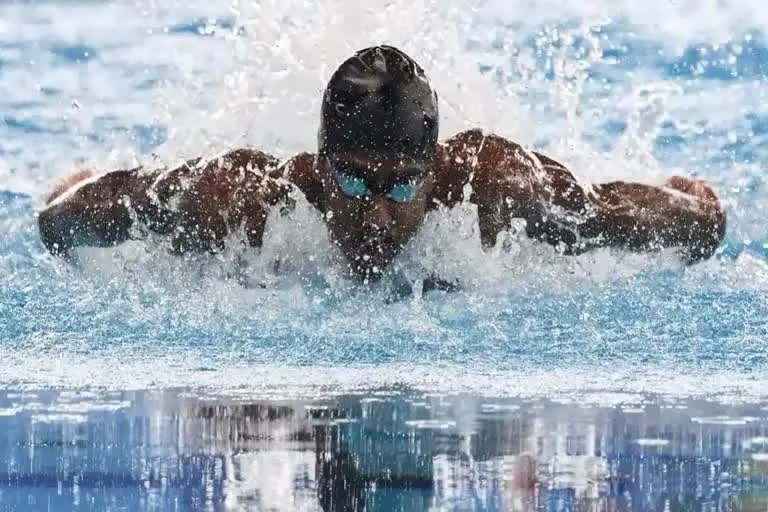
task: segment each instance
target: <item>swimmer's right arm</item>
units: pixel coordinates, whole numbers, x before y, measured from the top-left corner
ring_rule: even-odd
[[[268,173],[277,171],[277,160],[261,152],[247,149],[234,151],[209,160],[192,160],[175,169],[150,171],[138,169],[110,172],[97,176],[82,172],[70,177],[54,190],[46,205],[39,213],[38,221],[42,242],[53,255],[69,256],[74,248],[81,246],[110,247],[141,236],[148,231],[170,235],[174,252],[216,252],[223,247],[224,239],[232,231],[245,227],[249,245],[260,245],[268,209],[287,198],[289,187]]]
[[[88,171],[81,171],[69,177],[55,187],[44,208],[39,212],[38,223],[42,242],[51,253],[58,256],[70,256],[72,249],[79,246],[111,246],[116,245],[128,239],[133,221],[129,208],[130,204],[140,197],[146,191],[148,178],[140,173],[140,169],[109,172],[95,177]]]

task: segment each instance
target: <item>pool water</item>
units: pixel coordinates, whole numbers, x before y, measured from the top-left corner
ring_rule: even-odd
[[[698,428],[694,417],[750,416],[744,431],[722,425],[717,435],[759,437],[768,380],[768,227],[764,166],[768,161],[768,15],[757,0],[668,2],[596,1],[397,0],[379,3],[279,1],[57,0],[0,4],[0,388],[7,389],[8,436],[1,447],[1,509],[52,510],[262,508],[254,501],[237,501],[231,470],[215,469],[240,457],[236,442],[222,446],[214,432],[181,456],[178,437],[155,441],[131,437],[111,448],[97,435],[121,437],[131,418],[164,432],[188,421],[178,410],[209,395],[222,409],[198,428],[228,424],[232,399],[281,408],[271,399],[290,400],[295,421],[315,421],[303,406],[348,398],[351,416],[359,420],[376,391],[394,394],[385,400],[393,439],[372,445],[357,431],[356,447],[327,446],[313,426],[300,446],[263,464],[306,465],[304,491],[282,482],[278,488],[314,508],[333,495],[339,480],[322,472],[359,470],[361,458],[381,457],[382,462],[354,486],[357,506],[385,510],[434,508],[583,510],[748,510],[760,507],[760,447],[721,452],[721,439],[685,442],[672,435],[669,445],[635,443],[635,432],[610,452],[596,434],[584,434],[590,468],[589,485],[559,478],[552,462],[563,453],[539,450],[528,433],[512,452],[490,439],[481,458],[472,446],[482,434],[472,407],[512,401],[527,412],[517,425],[542,417],[542,443],[557,443],[571,416],[583,418],[607,439],[620,435],[604,426],[614,421],[664,421],[686,433]],[[170,257],[162,239],[131,243],[117,249],[83,249],[76,268],[50,257],[39,242],[35,216],[53,182],[79,167],[102,169],[165,165],[247,144],[284,157],[314,148],[322,87],[336,65],[357,49],[379,42],[400,46],[422,64],[440,95],[442,138],[472,126],[499,133],[562,160],[586,183],[619,178],[656,183],[673,174],[692,175],[713,182],[728,210],[727,238],[713,259],[686,269],[673,253],[638,255],[606,250],[570,258],[509,232],[491,251],[482,252],[472,207],[432,216],[395,266],[395,275],[377,287],[360,287],[346,280],[318,215],[302,202],[291,216],[270,220],[263,250],[187,260]],[[419,449],[397,444],[414,432],[399,411],[427,395],[441,403],[462,404],[445,416],[467,428],[442,432],[460,447]],[[462,283],[461,291],[397,296],[392,289],[432,274]],[[401,454],[422,482],[406,492],[373,477]],[[523,491],[487,464],[501,464],[507,454],[517,456],[536,485]],[[38,427],[54,436],[76,436],[73,451],[57,440],[47,453],[30,440]],[[156,492],[153,469],[167,463],[177,469],[167,489]],[[43,400],[69,404],[40,421],[32,391]],[[77,414],[90,403],[83,393],[95,393],[102,405],[116,399],[120,406]],[[270,486],[267,472],[254,470],[245,492]],[[667,416],[669,402],[686,404],[691,415]],[[503,438],[524,427],[501,421],[496,431]],[[291,510],[304,504],[279,498],[269,502]],[[245,277],[232,278],[238,261],[249,262]],[[636,417],[622,409],[640,403],[644,412]],[[315,459],[331,452],[332,470]],[[95,478],[90,485],[75,484],[79,474]]]
[[[27,390],[0,394],[1,448],[6,457],[0,465],[0,496],[5,510],[320,510],[327,511],[382,510],[533,510],[556,511],[583,510],[764,510],[768,503],[768,423],[765,405],[722,405],[699,400],[627,399],[622,406],[610,406],[586,396],[579,404],[527,399],[490,399],[464,395],[437,395],[381,390],[364,395],[327,395],[321,398],[252,398],[230,394],[225,397],[176,390],[108,393]]]

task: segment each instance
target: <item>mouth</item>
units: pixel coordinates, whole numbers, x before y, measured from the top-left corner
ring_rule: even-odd
[[[352,252],[347,254],[347,258],[351,269],[356,276],[366,280],[376,280],[382,277],[386,272],[389,265],[398,252],[394,245],[385,242],[380,240],[372,240],[368,239],[360,243]]]
[[[332,240],[341,250],[346,260],[350,273],[356,278],[363,281],[375,281],[385,275],[390,264],[402,248],[391,238],[387,232],[371,233],[353,233],[347,232],[340,236],[334,236],[332,231]]]

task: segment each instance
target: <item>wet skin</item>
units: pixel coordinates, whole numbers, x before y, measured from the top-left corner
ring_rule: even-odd
[[[384,271],[388,264],[416,233],[425,215],[434,180],[434,160],[424,159],[418,160],[392,155],[357,152],[321,156],[317,163],[319,173],[324,176],[323,199],[326,222],[332,239],[342,250],[355,273],[374,276]],[[368,189],[368,193],[355,197],[346,195],[337,182],[334,172],[354,177]],[[398,185],[413,186],[414,194],[408,201],[398,202],[387,195]]]
[[[396,155],[361,152],[327,155],[301,154],[283,163],[258,150],[240,149],[209,160],[196,159],[174,169],[114,171],[98,176],[80,173],[59,184],[38,216],[42,241],[53,254],[68,256],[77,245],[110,246],[153,232],[170,236],[174,253],[219,252],[232,233],[241,233],[243,243],[260,247],[267,216],[278,207],[289,208],[298,192],[322,213],[331,237],[345,256],[352,274],[363,279],[379,276],[417,233],[428,210],[449,208],[466,201],[476,205],[482,245],[493,246],[499,233],[509,228],[513,218],[524,218],[528,236],[557,247],[563,254],[576,254],[598,247],[616,247],[639,252],[675,247],[688,264],[711,257],[725,234],[725,214],[712,188],[703,182],[673,176],[663,187],[617,181],[585,188],[563,165],[541,154],[529,152],[511,141],[473,129],[459,134],[438,146],[433,156],[418,161]],[[342,191],[333,168],[361,179],[370,192],[360,197],[350,197]],[[400,203],[390,197],[394,186],[405,182],[418,184],[412,200]]]

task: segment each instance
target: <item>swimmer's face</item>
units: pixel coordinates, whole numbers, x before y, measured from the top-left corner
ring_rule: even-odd
[[[320,171],[324,177],[324,200],[327,224],[333,241],[342,249],[354,273],[361,278],[376,279],[383,273],[392,260],[410,240],[417,231],[423,221],[434,182],[432,160],[407,158],[389,155],[374,155],[369,152],[360,151],[323,155],[319,160]]]

